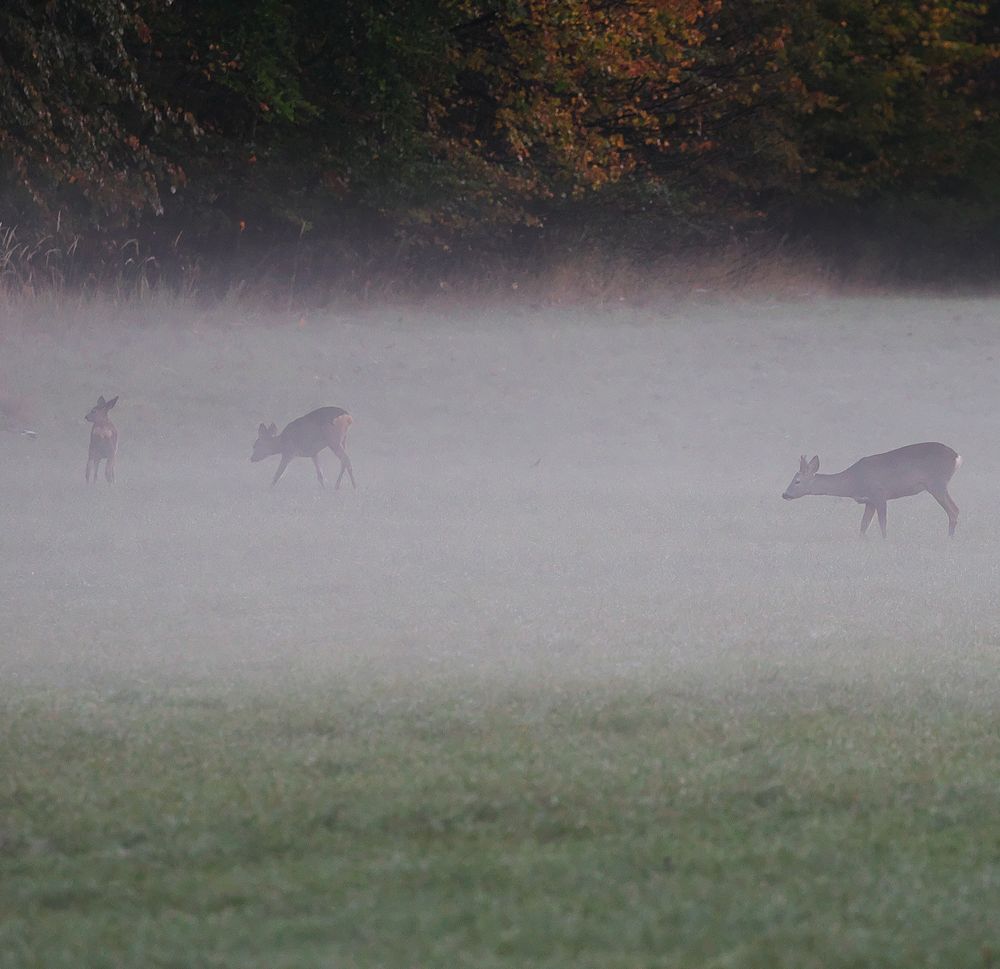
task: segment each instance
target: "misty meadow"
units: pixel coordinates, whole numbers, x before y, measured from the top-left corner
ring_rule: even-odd
[[[844,965],[981,964],[996,939],[997,831],[996,483],[1000,461],[988,407],[996,381],[993,301],[872,299],[575,310],[495,309],[464,315],[398,309],[270,320],[160,308],[147,321],[82,315],[46,337],[28,329],[3,344],[10,375],[37,391],[33,440],[9,436],[3,469],[5,557],[3,897],[3,960],[12,965]],[[857,536],[861,506],[845,498],[780,498],[803,450],[837,471],[863,455],[922,438],[950,442],[964,457],[949,487],[962,512],[955,539],[930,494],[890,502],[888,539]],[[338,402],[355,417],[348,443],[359,488],[320,489],[309,459],[295,459],[272,490],[272,466],[249,462],[258,422],[284,423],[320,402]],[[117,482],[84,483],[92,389],[119,394]],[[319,457],[329,479],[338,462],[328,450]]]
[[[17,0],[0,9],[0,516],[0,969],[377,969],[820,969],[996,966],[1000,960],[1000,615],[1000,441],[996,432],[1000,245],[1000,22],[995,6],[952,2],[731,2],[727,0],[426,4]]]

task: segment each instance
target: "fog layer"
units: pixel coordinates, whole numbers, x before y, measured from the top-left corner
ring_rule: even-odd
[[[12,322],[0,363],[8,394],[28,402],[38,440],[5,434],[2,466],[4,638],[0,675],[16,683],[192,682],[358,674],[414,682],[461,675],[499,681],[513,676],[546,681],[743,676],[826,689],[831,682],[876,680],[890,690],[898,676],[985,695],[995,687],[999,448],[993,405],[997,395],[997,304],[985,301],[847,300],[774,305],[713,303],[587,311],[524,308],[443,313],[391,310],[339,313],[278,322],[167,309],[136,320],[106,324],[93,310],[33,329]],[[947,516],[928,494],[889,503],[887,539],[857,536],[862,507],[842,498],[780,499],[802,453],[819,455],[823,472],[839,471],[860,457],[918,441],[942,441],[964,457],[949,489],[962,511],[955,540],[947,540]],[[259,422],[286,422],[324,404],[348,408],[355,419],[348,441],[359,488],[320,491],[309,459],[294,460],[276,489],[269,486],[278,459],[251,465],[249,456]],[[82,419],[100,394],[121,397],[112,417],[121,436],[116,486],[84,484],[89,426]],[[339,464],[327,450],[319,457],[331,483]]]

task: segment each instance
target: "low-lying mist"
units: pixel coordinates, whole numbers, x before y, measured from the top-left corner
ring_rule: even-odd
[[[34,422],[37,440],[5,434],[0,489],[4,499],[0,583],[6,603],[0,677],[24,685],[311,681],[345,675],[414,684],[469,678],[479,682],[598,683],[754,682],[812,695],[851,681],[892,692],[902,682],[986,697],[995,689],[999,453],[994,407],[998,372],[997,303],[983,300],[867,299],[766,303],[715,302],[707,300],[635,308],[487,308],[438,313],[397,308],[265,320],[235,308],[211,317],[177,306],[111,323],[92,306],[33,329],[12,319],[0,348],[0,377]],[[961,510],[957,536],[949,542],[946,515],[928,494],[889,503],[887,539],[857,536],[862,507],[842,498],[780,499],[802,453],[819,454],[822,472],[838,471],[865,455],[920,441],[942,441],[964,457],[950,489]],[[321,453],[329,487],[321,492],[309,459],[295,459],[276,488],[269,486],[278,459],[249,463],[259,422],[285,423],[324,404],[348,408],[355,419],[347,443],[359,486],[333,491],[337,458]],[[121,397],[112,415],[120,436],[117,485],[84,483],[89,426],[82,419],[100,394]]]

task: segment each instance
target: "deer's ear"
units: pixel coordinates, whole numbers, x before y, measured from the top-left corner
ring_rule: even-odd
[[[814,456],[809,463],[808,468],[811,472],[815,474],[818,470],[819,466],[819,460],[818,456]]]
[[[258,430],[258,437],[265,437],[267,434],[267,428],[264,423],[260,423]]]
[[[277,432],[276,424],[272,422],[267,432],[271,435],[275,435]]]
[[[805,455],[800,455],[800,472],[807,470],[807,460]]]
[[[98,399],[97,404],[98,407],[103,408],[107,405],[105,399],[102,394]]]
[[[118,396],[105,403],[106,409],[110,409],[114,407],[118,400]]]

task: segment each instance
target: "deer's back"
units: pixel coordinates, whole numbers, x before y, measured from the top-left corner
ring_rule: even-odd
[[[313,411],[289,423],[280,434],[282,452],[300,456],[311,457],[330,444],[332,432],[335,428],[337,419],[348,414],[346,410],[336,407],[324,407]]]
[[[857,477],[860,490],[866,492],[864,496],[876,499],[887,499],[912,495],[931,488],[941,487],[947,484],[957,467],[958,455],[951,447],[935,442],[927,442],[907,446],[861,459],[848,470]]]

